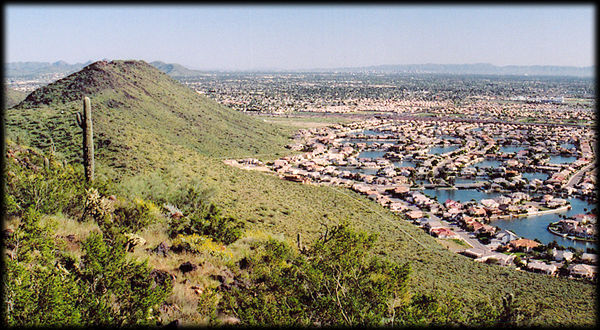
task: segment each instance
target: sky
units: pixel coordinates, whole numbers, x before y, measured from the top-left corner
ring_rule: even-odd
[[[535,65],[590,66],[595,64],[595,7],[591,5],[483,6],[453,5],[449,6],[367,5],[339,6],[294,6],[286,5],[220,6],[212,5],[146,6],[6,5],[4,9],[5,39],[5,62],[33,61],[78,63],[103,59],[137,59],[181,64],[192,69],[213,70],[305,69],[351,67],[391,64],[456,64],[489,63],[496,65]]]

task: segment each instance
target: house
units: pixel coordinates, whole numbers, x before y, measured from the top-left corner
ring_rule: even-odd
[[[527,264],[527,268],[532,271],[535,272],[542,273],[550,275],[554,275],[557,271],[558,269],[556,265],[550,265],[543,263],[545,262],[537,261],[532,261]]]
[[[507,266],[512,264],[515,257],[515,255],[492,252],[476,259],[476,261],[478,261],[485,262],[491,259],[495,259],[497,264],[504,265],[502,266]]]
[[[581,257],[582,261],[584,261],[592,264],[596,264],[597,262],[597,256],[596,254],[588,253],[583,253]]]
[[[388,189],[387,192],[389,192],[392,196],[397,197],[403,196],[409,192],[410,190],[411,189],[407,186],[398,186],[392,189]]]
[[[495,200],[491,199],[482,199],[480,202],[484,207],[492,209],[493,208],[498,208],[499,206],[499,205]]]
[[[391,202],[389,205],[391,211],[394,212],[400,212],[408,208],[401,202]]]
[[[554,259],[554,260],[559,261],[566,260],[564,261],[569,261],[573,259],[573,253],[567,250],[558,250],[555,248],[553,248],[552,251],[552,255]]]
[[[463,251],[461,253],[469,257],[476,258],[480,258],[486,255],[486,251],[482,250],[484,249],[474,248],[470,248]]]
[[[522,250],[528,252],[532,250],[534,248],[540,245],[541,244],[537,242],[529,239],[523,238],[515,240],[509,242],[509,246],[514,250]]]
[[[478,207],[474,207],[472,206],[468,208],[467,211],[470,215],[478,217],[481,217],[486,215],[486,212],[484,208]]]
[[[597,270],[595,266],[583,264],[573,264],[568,267],[571,276],[575,277],[579,277],[594,278],[596,275]]]
[[[421,222],[424,228],[428,230],[429,230],[430,234],[432,229],[443,228],[443,227],[442,223],[438,220],[429,219],[425,219],[425,220]]]
[[[439,238],[449,239],[458,238],[459,238],[459,235],[452,231],[451,229],[442,227],[440,228],[434,228],[430,229],[429,233]]]
[[[423,217],[423,212],[419,210],[415,210],[411,211],[406,213],[406,214],[411,220],[415,220]]]
[[[510,242],[511,241],[519,239],[519,236],[518,236],[514,233],[508,230],[500,230],[496,235],[496,239],[498,239],[501,243],[506,244]]]

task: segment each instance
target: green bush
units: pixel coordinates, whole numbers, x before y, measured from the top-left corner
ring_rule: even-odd
[[[154,207],[153,203],[138,199],[135,200],[130,202],[123,202],[116,205],[113,214],[114,224],[128,232],[135,233],[151,224],[155,220],[150,211]]]
[[[348,226],[344,224],[336,227],[303,254],[299,254],[286,243],[271,239],[256,246],[254,255],[250,258],[248,267],[252,270],[246,275],[250,283],[248,287],[235,287],[225,292],[221,307],[240,318],[244,324],[253,325],[382,325],[385,317],[390,317],[392,300],[402,295],[409,272],[409,265],[398,265],[385,260],[370,256],[368,252],[372,247],[376,236],[355,232]]]
[[[225,216],[221,214],[221,210],[215,205],[211,203],[206,207],[201,206],[192,213],[180,219],[172,219],[169,226],[169,235],[172,237],[182,234],[190,235],[194,234],[207,236],[219,242],[226,244],[230,244],[238,239],[243,233],[244,223],[231,216]]]
[[[83,285],[88,294],[83,297],[84,305],[88,306],[84,314],[87,323],[97,325],[110,325],[115,326],[156,324],[157,307],[164,302],[172,290],[170,278],[162,283],[156,283],[152,278],[146,261],[138,262],[128,259],[126,255],[124,240],[120,235],[115,242],[109,243],[96,233],[92,233],[83,243],[84,256],[82,260],[83,270],[82,269]]]
[[[65,213],[69,215],[75,215],[82,211],[88,185],[92,186],[105,194],[111,189],[109,183],[100,178],[91,184],[86,183],[81,164],[64,166],[48,155],[48,167],[45,166],[44,155],[33,150],[7,143],[11,155],[7,158],[5,172],[5,200],[8,215],[19,216],[30,207],[45,214]]]
[[[157,308],[169,296],[172,289],[170,279],[162,281],[153,279],[147,263],[130,260],[126,257],[124,236],[117,235],[110,241],[103,239],[101,234],[93,233],[82,243],[84,254],[80,264],[75,257],[64,254],[54,242],[54,233],[51,227],[40,223],[41,214],[32,207],[25,212],[19,226],[7,241],[7,245],[10,249],[10,257],[6,259],[6,269],[3,275],[5,316],[3,322],[10,326],[76,326],[97,325],[108,326],[147,325],[156,324]]]

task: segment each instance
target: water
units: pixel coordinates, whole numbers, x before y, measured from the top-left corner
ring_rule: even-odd
[[[564,143],[560,145],[563,148],[569,149],[576,148],[576,146],[574,144],[570,143]]]
[[[397,167],[410,167],[414,168],[416,167],[416,163],[414,161],[410,161],[406,160],[407,161],[402,160],[404,161],[394,162],[393,161],[393,165]]]
[[[366,168],[358,168],[349,166],[345,166],[345,167],[340,166],[339,169],[341,171],[345,171],[345,170],[349,171],[353,173],[361,173],[367,175],[374,175],[377,173],[378,169]]]
[[[518,218],[492,221],[492,225],[515,232],[519,236],[531,239],[538,239],[545,244],[555,241],[564,247],[573,247],[585,250],[586,247],[595,247],[595,244],[571,240],[550,233],[547,229],[548,224],[559,220],[558,214],[565,214],[569,216],[582,213],[587,213],[583,210],[587,208],[588,212],[595,206],[578,198],[569,198],[572,209],[564,212],[524,218]],[[443,189],[426,189],[422,192],[434,198],[442,204],[448,199],[464,202],[474,200],[478,202],[482,199],[489,199],[504,195],[500,193],[488,193],[474,189],[461,189],[457,190]],[[490,167],[495,168],[502,166],[502,161],[496,160],[485,160],[471,166],[482,168]],[[386,152],[381,150],[362,151],[358,158],[381,158]],[[549,163],[553,164],[568,163],[575,161],[577,157],[556,156],[551,156]],[[537,172],[526,172],[521,175],[530,181],[534,179],[544,180],[548,178],[547,173]],[[430,149],[430,154],[442,154],[458,149],[457,145],[447,147],[434,147]],[[500,152],[515,153],[526,148],[518,146],[506,146],[500,148]],[[360,169],[348,167],[351,172],[375,175],[378,169]],[[416,167],[416,162],[407,160],[392,163],[398,167]],[[454,183],[472,183],[480,181],[479,179],[465,179],[457,178]],[[382,135],[382,132],[370,130],[363,132],[367,135]],[[350,142],[364,142],[371,144],[377,141],[367,141],[359,139],[351,139]],[[562,147],[569,148],[575,147],[572,143],[564,143]],[[415,180],[416,184],[427,184],[427,180]],[[452,138],[446,135],[441,138]],[[481,131],[480,127],[473,131]]]
[[[452,140],[454,141],[459,139],[459,138],[452,136],[447,135],[443,135],[439,137],[442,139],[447,140]]]
[[[375,143],[385,142],[385,140],[372,140],[354,139],[349,139],[347,140],[343,140],[341,141],[342,145],[344,143],[364,143],[367,145],[371,145]]]
[[[544,181],[548,179],[548,174],[541,172],[524,172],[523,174],[522,172],[522,177],[527,179],[527,180],[531,181],[534,179],[538,179]]]
[[[428,196],[435,197],[438,202],[443,204],[447,199],[451,199],[462,203],[471,201],[472,200],[479,201],[482,199],[490,199],[503,195],[500,193],[496,193],[494,192],[488,193],[474,189],[460,189],[456,190],[450,189],[426,189],[422,192]]]
[[[436,155],[441,154],[445,154],[445,153],[453,151],[459,148],[459,146],[450,146],[446,147],[431,147],[429,153],[432,154]]]
[[[386,133],[380,131],[372,130],[364,130],[362,133],[368,136],[377,136],[386,135]]]
[[[474,179],[458,178],[453,182],[456,184],[473,184],[482,181],[486,181],[484,180]]]
[[[382,158],[385,154],[387,152],[379,150],[378,150],[375,150],[371,151],[364,151],[359,154],[358,158],[369,158],[373,159],[378,158]]]
[[[564,214],[568,216],[572,216],[576,214],[587,213],[583,210],[587,208],[588,212],[595,206],[578,198],[568,198],[567,200],[571,203],[572,209],[561,213],[556,213],[530,217],[498,220],[493,221],[491,224],[500,228],[510,230],[520,236],[531,239],[539,239],[542,243],[547,244],[555,240],[559,244],[566,247],[573,247],[585,250],[588,247],[595,247],[595,244],[586,242],[572,240],[555,235],[551,233],[547,230],[547,225],[552,222],[560,221],[559,214]]]
[[[507,153],[516,153],[525,149],[524,147],[514,146],[501,146],[499,149],[500,152]]]
[[[502,166],[502,161],[496,160],[486,160],[473,164],[473,167],[478,166],[476,167],[483,168],[489,167],[492,168],[496,168]]]
[[[571,163],[578,159],[576,158],[578,157],[570,156],[566,156],[552,155],[549,160],[548,163],[551,164],[560,164]]]

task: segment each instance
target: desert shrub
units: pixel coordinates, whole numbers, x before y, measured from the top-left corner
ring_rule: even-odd
[[[80,291],[75,281],[75,276],[69,272],[65,272],[55,265],[55,257],[58,252],[52,236],[52,227],[41,223],[41,214],[32,207],[25,211],[18,227],[11,237],[7,238],[6,245],[11,250],[10,257],[5,259],[5,268],[3,272],[4,302],[4,323],[10,326],[37,326],[48,325],[55,326],[75,324],[81,321],[81,312],[73,307],[77,302]]]
[[[83,297],[83,305],[88,306],[84,312],[84,318],[87,324],[120,326],[156,324],[157,308],[169,295],[172,289],[171,283],[169,279],[161,283],[156,281],[152,278],[146,261],[139,262],[127,259],[123,237],[119,236],[114,242],[105,241],[100,234],[93,233],[82,243],[85,254],[82,258],[82,285],[88,294]]]
[[[151,202],[140,199],[135,199],[132,201],[118,203],[115,207],[113,214],[113,221],[115,225],[129,232],[135,233],[151,224],[156,219],[153,215],[152,209],[157,210],[157,207]]]
[[[347,225],[343,224],[338,226],[304,253],[300,254],[284,242],[271,239],[254,247],[255,252],[246,263],[245,268],[250,269],[246,275],[250,283],[247,287],[235,287],[225,292],[221,305],[227,312],[235,314],[246,325],[381,325],[392,309],[390,303],[396,297],[402,295],[409,272],[409,265],[400,265],[375,257],[370,257],[369,251],[372,247],[376,236],[356,232]]]
[[[12,251],[6,261],[6,269],[3,273],[5,316],[3,320],[5,324],[13,326],[41,326],[92,325],[115,326],[154,324],[158,305],[163,303],[171,292],[171,281],[155,281],[152,277],[147,263],[130,260],[126,256],[123,237],[118,235],[111,241],[103,239],[101,234],[93,233],[82,243],[84,252],[81,264],[72,256],[64,255],[57,246],[53,239],[54,234],[51,226],[43,225],[40,219],[42,215],[33,208],[29,208],[25,213],[19,226],[7,242]]]
[[[238,239],[243,233],[244,223],[231,216],[222,215],[221,210],[215,205],[211,203],[207,207],[201,206],[190,214],[180,219],[172,219],[169,226],[169,235],[172,237],[182,234],[191,235],[196,234],[210,237],[216,241],[226,244],[230,244]]]
[[[227,251],[227,247],[212,240],[212,238],[195,234],[188,235],[182,234],[178,234],[172,241],[171,249],[175,251],[185,251],[193,253],[206,253],[210,255],[217,256],[215,255],[232,257],[231,251]]]
[[[10,144],[9,157],[7,157],[5,172],[5,199],[8,215],[21,215],[30,207],[45,214],[55,214],[61,212],[70,215],[74,215],[82,211],[87,187],[93,187],[106,194],[111,188],[109,183],[101,178],[89,184],[85,180],[82,166],[78,164],[64,166],[48,156],[49,160],[46,166],[43,154],[37,152],[32,149],[28,149]]]
[[[156,221],[157,217],[160,212],[158,208],[154,203],[137,198],[132,200],[124,199],[118,199],[114,196],[109,197],[103,196],[94,188],[91,188],[86,191],[86,195],[82,220],[89,216],[99,225],[105,235],[111,236],[127,233],[135,233]]]

